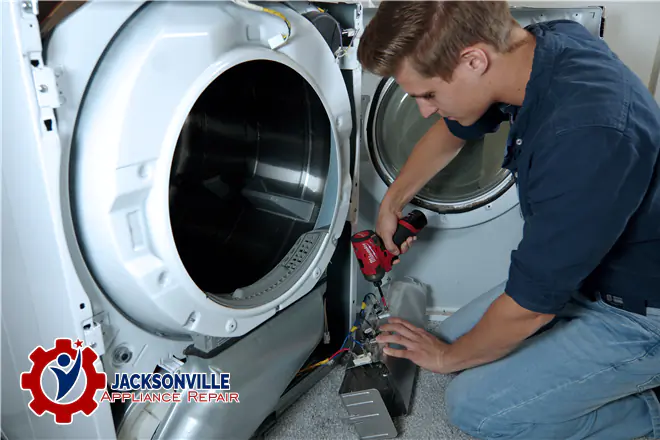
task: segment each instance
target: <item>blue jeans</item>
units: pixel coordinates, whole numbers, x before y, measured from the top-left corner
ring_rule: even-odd
[[[466,433],[481,439],[559,439],[563,440],[586,439],[616,440],[648,436],[660,439],[660,403],[651,389],[660,386],[660,314],[643,316],[620,310],[600,301],[594,302],[578,295],[553,322],[553,326],[527,339],[517,350],[500,360],[464,371],[452,380],[446,392],[447,411],[451,422]],[[489,306],[504,290],[503,284],[492,291],[476,299],[443,322],[436,333],[447,342],[452,342],[474,326]]]

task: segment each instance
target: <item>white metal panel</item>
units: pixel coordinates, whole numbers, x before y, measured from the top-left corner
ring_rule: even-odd
[[[20,373],[30,371],[29,353],[40,345],[47,349],[53,346],[55,337],[86,340],[82,324],[93,317],[86,294],[76,276],[67,250],[60,216],[59,169],[60,145],[52,107],[58,103],[51,98],[39,101],[37,93],[57,93],[52,86],[46,91],[36,80],[47,78],[33,72],[38,69],[44,72],[37,20],[30,2],[2,1],[2,78],[3,82],[2,177],[2,391],[2,429],[9,438],[113,438],[114,430],[109,405],[103,405],[89,417],[81,416],[74,425],[55,425],[50,414],[38,417],[27,409],[31,394],[20,389]],[[44,376],[43,385],[47,394],[55,395],[55,382]],[[72,393],[79,392],[83,381],[79,381]],[[97,370],[103,370],[98,361]]]

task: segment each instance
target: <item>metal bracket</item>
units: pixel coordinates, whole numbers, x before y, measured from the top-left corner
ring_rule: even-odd
[[[105,355],[105,347],[103,325],[103,318],[106,313],[102,313],[93,316],[91,319],[87,320],[82,323],[83,327],[84,341],[89,346],[100,356]]]
[[[170,357],[165,359],[161,359],[157,365],[162,368],[171,374],[175,374],[185,363],[171,355]]]
[[[20,28],[23,53],[26,57],[30,65],[36,95],[41,112],[40,116],[43,123],[44,142],[51,142],[58,137],[57,125],[54,110],[60,107],[63,101],[57,83],[57,78],[61,73],[60,69],[54,70],[44,64],[42,52],[43,50],[39,22],[37,18],[39,9],[37,0],[26,0],[21,3],[21,24]]]
[[[360,439],[376,439],[395,438],[398,434],[390,415],[379,391],[375,389],[368,389],[363,391],[343,394],[341,395],[342,403],[349,414],[349,418],[343,419],[348,423],[354,425],[356,431]]]
[[[60,107],[59,91],[57,87],[55,72],[52,68],[43,66],[39,67],[33,67],[32,72],[39,105],[42,108],[49,108],[54,109]]]
[[[23,1],[21,5],[22,9],[27,12],[29,12],[36,16],[39,14],[38,1],[39,0],[33,0],[29,1]]]
[[[205,353],[209,353],[215,350],[223,345],[227,342],[233,338],[212,337],[207,335],[193,334],[193,343],[195,347]]]

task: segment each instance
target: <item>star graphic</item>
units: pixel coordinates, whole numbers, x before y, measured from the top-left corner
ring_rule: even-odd
[[[78,339],[77,339],[75,343],[75,345],[77,348],[81,348],[83,344],[83,342]]]

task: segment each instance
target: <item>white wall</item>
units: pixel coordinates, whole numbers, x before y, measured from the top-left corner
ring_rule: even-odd
[[[594,1],[572,1],[511,1],[510,6],[549,7],[568,7],[605,6],[605,27],[604,38],[610,47],[642,80],[655,94],[656,99],[660,104],[660,86],[658,86],[658,70],[660,70],[660,1],[630,2]]]

